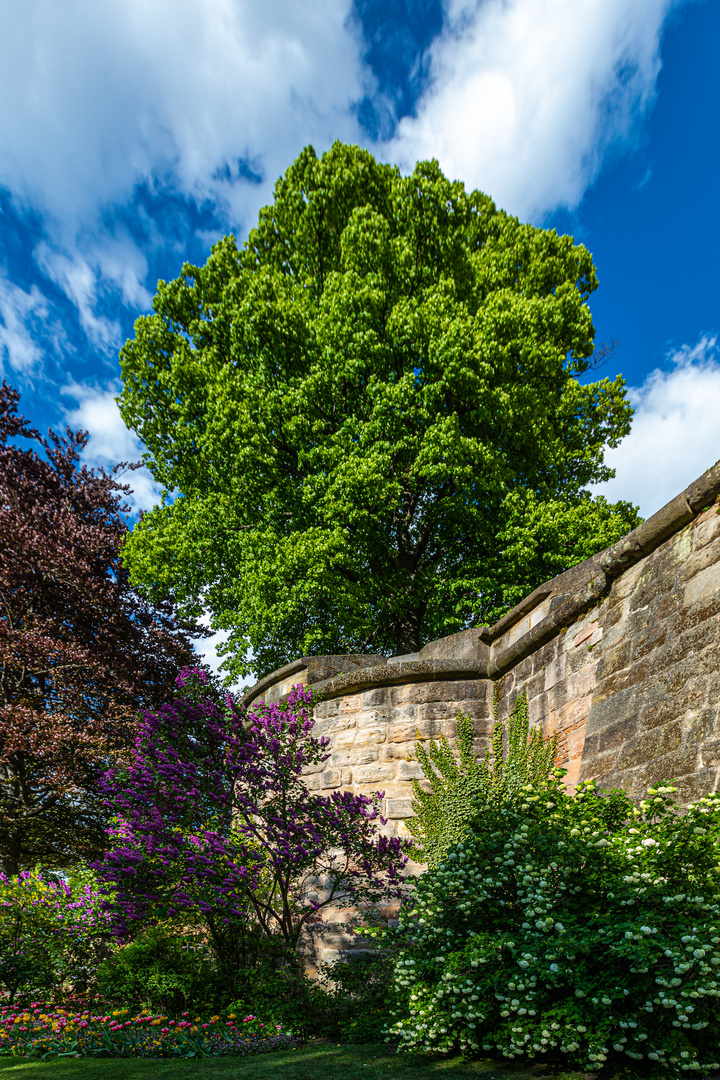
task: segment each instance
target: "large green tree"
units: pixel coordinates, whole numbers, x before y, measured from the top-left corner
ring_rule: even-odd
[[[629,432],[631,414],[622,379],[589,381],[594,331],[587,299],[598,283],[590,254],[570,237],[527,225],[497,209],[489,197],[446,178],[435,161],[420,163],[407,178],[362,149],[337,143],[320,159],[307,147],[276,185],[274,198],[240,250],[231,235],[216,244],[204,268],[185,265],[178,280],[159,283],[152,315],[140,318],[121,354],[124,389],[119,400],[124,421],[145,441],[151,472],[174,496],[142,518],[125,549],[134,582],[152,593],[172,595],[190,614],[209,608],[216,626],[231,630],[227,656],[233,673],[267,670],[300,654],[350,651],[407,652],[440,635],[494,619],[535,585],[617,539],[638,522],[633,506],[590,497],[586,486],[611,476],[602,453]]]

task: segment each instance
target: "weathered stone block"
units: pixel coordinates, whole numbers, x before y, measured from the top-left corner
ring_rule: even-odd
[[[563,652],[552,661],[546,668],[544,674],[543,687],[543,691],[547,692],[553,688],[561,681],[565,678],[567,662],[567,654]]]
[[[419,705],[417,709],[417,721],[434,720],[445,720],[454,718],[458,711],[457,702],[434,701]]]
[[[426,720],[407,723],[400,723],[390,726],[388,732],[388,742],[406,742],[436,738],[443,734],[450,736],[454,735],[455,721],[449,721],[426,719]]]
[[[415,751],[415,741],[395,742],[389,741],[379,746],[379,759],[382,761],[395,761],[407,759],[414,757]]]
[[[684,591],[684,607],[690,607],[696,604],[706,605],[709,599],[720,592],[720,564],[715,564],[699,572],[686,583]]]
[[[325,789],[334,789],[340,786],[342,782],[342,774],[340,769],[325,769],[320,775],[320,779],[321,787]]]
[[[714,768],[702,768],[697,771],[678,778],[675,785],[677,789],[676,799],[683,805],[701,799],[714,791],[718,790],[718,771]]]
[[[643,631],[634,638],[630,643],[631,649],[631,657],[633,661],[641,658],[664,645],[667,636],[668,626],[661,623],[659,626],[652,626]]]
[[[411,806],[411,800],[408,798],[404,799],[387,799],[387,810],[386,814],[389,819],[401,819],[406,820],[414,815]]]
[[[636,698],[632,689],[628,688],[608,697],[596,704],[594,699],[588,718],[587,734],[592,735],[612,726],[630,719],[635,719],[637,712]]]
[[[693,546],[696,551],[705,545],[720,537],[720,515],[718,515],[716,506],[706,511],[697,519],[693,528]]]
[[[705,700],[705,687],[702,681],[695,680],[684,685],[682,691],[674,694],[665,694],[657,700],[642,705],[639,715],[639,725],[641,729],[648,730],[661,726],[671,721],[682,719],[690,711],[699,709]]]
[[[417,761],[400,760],[397,764],[397,779],[410,781],[413,779],[422,779],[424,774],[420,765]]]
[[[715,767],[720,766],[720,738],[716,738],[705,742],[700,746],[701,759],[702,765],[706,767]]]
[[[358,727],[354,745],[357,747],[382,743],[386,740],[388,730],[387,726],[379,727],[366,727],[362,726]]]
[[[387,707],[390,703],[390,692],[389,688],[383,687],[368,690],[362,694],[362,701],[363,709],[380,706]]]
[[[396,770],[396,766],[393,764],[373,763],[375,764],[360,765],[353,768],[353,780],[357,784],[377,783],[394,779]]]
[[[655,761],[661,757],[675,750],[682,744],[682,725],[678,722],[671,722],[663,727],[654,729],[638,736],[623,746],[618,761],[618,769],[622,770]]]
[[[349,729],[336,732],[331,736],[331,744],[334,749],[345,749],[353,746],[358,733],[356,728],[354,727]]]
[[[313,736],[319,738],[323,736],[331,737],[337,732],[354,728],[356,724],[356,718],[354,714],[345,714],[341,715],[336,715],[323,719],[316,720],[312,732]]]
[[[378,752],[376,746],[366,746],[368,747],[354,748],[344,750],[332,751],[330,757],[330,762],[333,767],[350,767],[358,765],[365,765],[377,760]]]
[[[698,751],[682,750],[652,760],[634,772],[634,789],[637,793],[644,792],[649,788],[665,780],[679,780],[686,775],[695,773],[698,765]]]
[[[601,680],[607,679],[611,675],[628,667],[631,657],[631,640],[624,640],[619,644],[611,649],[605,648],[598,670],[598,679]]]

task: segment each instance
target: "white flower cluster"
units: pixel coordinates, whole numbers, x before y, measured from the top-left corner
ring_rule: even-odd
[[[398,990],[407,993],[407,1010],[387,1031],[407,1049],[483,1051],[509,1058],[561,1057],[594,1072],[614,1054],[636,1061],[648,1059],[672,1075],[720,1068],[720,1064],[707,1059],[720,1040],[716,1001],[720,996],[720,886],[713,876],[720,867],[720,797],[704,799],[682,817],[671,810],[669,788],[654,790],[640,807],[612,821],[612,804],[587,784],[573,798],[554,792],[551,801],[526,788],[523,800],[477,821],[465,839],[448,851],[444,863],[419,879],[413,903],[401,912],[399,934],[411,942],[396,963],[395,979]]]

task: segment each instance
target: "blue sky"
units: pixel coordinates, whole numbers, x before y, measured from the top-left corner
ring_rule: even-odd
[[[94,0],[0,0],[0,364],[3,376],[22,390],[25,413],[39,425],[71,423],[90,430],[89,460],[103,464],[140,455],[142,448],[120,422],[112,397],[119,390],[117,352],[138,314],[148,309],[157,277],[175,277],[184,259],[204,262],[213,240],[230,230],[242,239],[279,175],[307,142],[323,151],[335,137],[361,143],[407,170],[418,158],[437,156],[447,174],[486,191],[504,208],[530,221],[571,233],[594,252],[601,284],[592,302],[598,341],[619,340],[603,373],[626,375],[637,411],[633,432],[610,457],[618,476],[602,489],[651,513],[720,456],[720,377],[717,251],[720,247],[718,115],[720,110],[720,3],[709,0],[310,0],[301,5],[277,0],[120,0],[99,4]],[[152,478],[135,474],[138,507],[154,500]]]

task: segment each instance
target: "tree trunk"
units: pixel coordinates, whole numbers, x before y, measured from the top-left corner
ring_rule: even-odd
[[[396,623],[395,629],[396,643],[396,654],[401,655],[419,651],[422,646],[422,638],[421,634],[422,624],[426,608],[424,603],[414,608],[406,609],[401,615]]]

